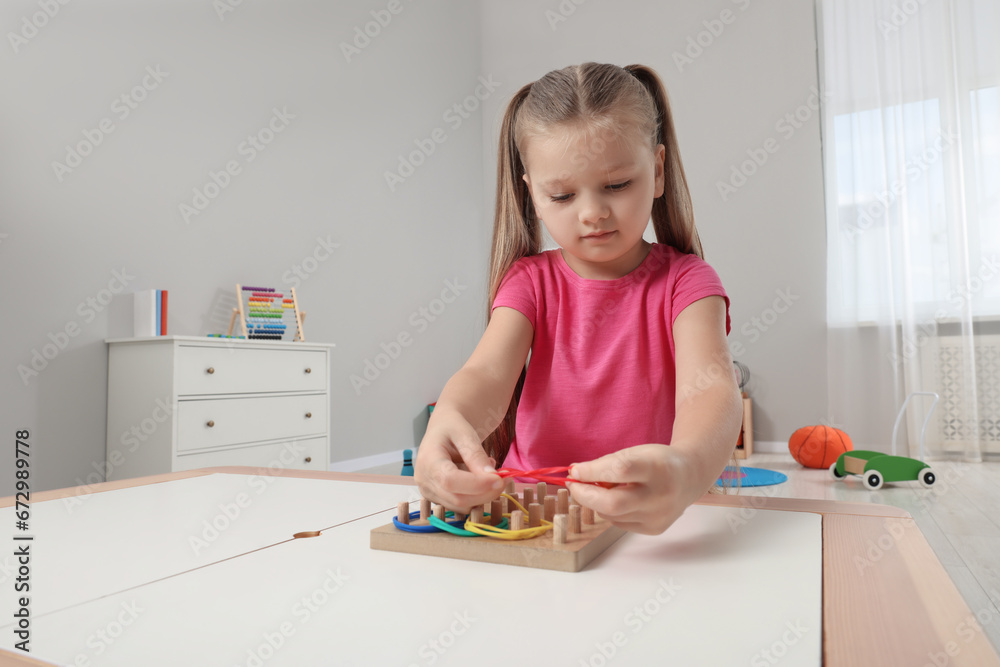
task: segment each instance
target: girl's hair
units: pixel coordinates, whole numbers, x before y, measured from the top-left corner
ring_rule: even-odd
[[[525,168],[522,156],[529,140],[547,134],[557,127],[582,127],[616,138],[625,133],[649,142],[651,150],[662,144],[665,148],[664,193],[653,201],[651,216],[657,240],[681,251],[703,257],[700,241],[695,226],[690,195],[679,152],[668,98],[662,82],[653,70],[643,65],[631,65],[624,68],[607,64],[586,63],[550,72],[537,81],[521,88],[512,98],[503,117],[499,139],[496,205],[490,267],[487,322],[491,315],[494,301],[502,279],[517,260],[540,252],[542,235],[524,176]],[[516,411],[525,377],[523,368],[505,417],[485,441],[486,452],[500,463],[504,460],[513,437]]]

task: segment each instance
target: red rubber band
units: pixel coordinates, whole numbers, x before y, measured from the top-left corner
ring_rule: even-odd
[[[505,468],[500,468],[496,472],[501,478],[516,477],[521,477],[528,478],[547,483],[565,487],[567,482],[571,482],[599,486],[605,488],[611,488],[617,485],[615,483],[603,482],[593,482],[576,480],[565,477],[558,477],[553,475],[569,473],[570,467],[551,467],[527,471],[523,471]]]

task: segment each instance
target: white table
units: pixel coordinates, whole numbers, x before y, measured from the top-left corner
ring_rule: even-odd
[[[369,550],[368,531],[391,521],[398,500],[418,500],[410,479],[293,471],[265,477],[250,469],[214,469],[105,484],[81,504],[67,502],[75,490],[42,494],[32,506],[33,546],[32,655],[64,665],[443,665],[548,663],[553,665],[738,664],[831,665],[923,664],[928,652],[944,650],[968,609],[910,519],[894,508],[759,498],[705,498],[662,536],[627,535],[581,573],[566,573]],[[1000,661],[981,634],[962,644],[951,665],[1000,665]],[[861,576],[853,557],[866,553],[866,542],[898,527],[900,536]],[[0,625],[0,647],[12,647],[12,625]],[[5,594],[0,619],[11,619],[12,603]],[[323,531],[319,537],[292,539],[299,531]],[[0,509],[0,520],[13,522],[10,507]]]

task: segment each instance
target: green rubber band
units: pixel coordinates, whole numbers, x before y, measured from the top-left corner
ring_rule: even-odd
[[[437,517],[432,515],[428,520],[431,525],[441,530],[458,536],[467,537],[485,537],[481,534],[455,527],[443,521]],[[509,524],[508,520],[505,516],[500,523],[495,528],[506,529]],[[485,513],[484,518],[490,515]]]

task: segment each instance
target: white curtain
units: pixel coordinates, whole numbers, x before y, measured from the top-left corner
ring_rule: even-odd
[[[893,421],[907,395],[920,391],[941,395],[927,431],[925,457],[979,461],[984,454],[1000,452],[1000,0],[817,0],[828,241],[828,348],[830,419],[855,435],[856,446],[889,451]],[[911,401],[896,453],[918,457],[921,426],[932,399],[920,396]]]

